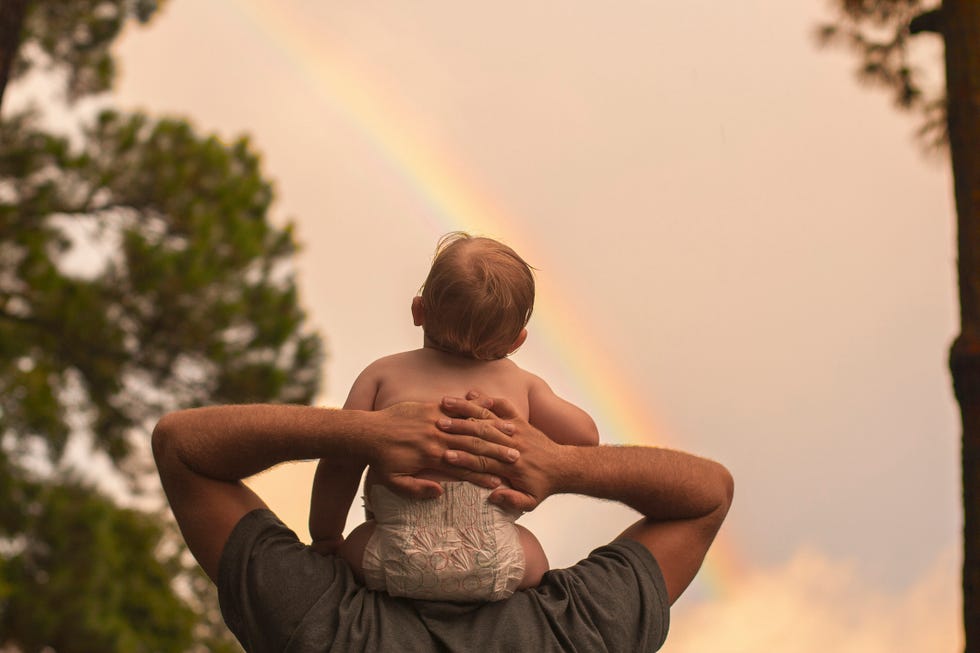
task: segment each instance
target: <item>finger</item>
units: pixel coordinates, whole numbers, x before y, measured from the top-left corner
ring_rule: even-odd
[[[444,455],[444,459],[450,472],[454,475],[476,474],[489,476],[504,475],[509,465],[485,456],[471,454],[465,451],[447,450]]]
[[[513,403],[509,400],[505,398],[496,398],[486,397],[477,391],[469,391],[466,397],[468,401],[488,410],[501,419],[514,419],[520,416],[517,410]]]
[[[520,456],[520,452],[512,446],[513,442],[510,437],[488,422],[476,422],[464,420],[451,420],[446,418],[439,421],[439,426],[449,434],[446,439],[447,447],[468,452],[477,455],[490,457],[503,462],[515,462]]]
[[[406,496],[419,499],[428,499],[435,498],[441,495],[443,491],[441,486],[438,482],[406,475],[402,475],[389,478],[386,484],[397,493]]]
[[[495,398],[493,401],[493,412],[498,418],[506,420],[518,418],[520,416],[514,404],[510,400],[503,398]]]
[[[491,473],[474,471],[461,467],[454,467],[448,464],[440,468],[440,471],[460,481],[466,481],[490,489],[495,489],[501,485],[501,478]]]
[[[489,495],[489,501],[504,508],[516,511],[527,512],[536,508],[539,502],[535,497],[511,488],[500,488]]]
[[[494,402],[492,398],[484,396],[479,391],[471,390],[466,395],[466,399],[483,407],[492,410]]]
[[[445,432],[457,435],[471,435],[478,439],[499,444],[506,444],[511,442],[511,437],[515,430],[513,423],[508,421],[492,419],[460,418],[443,417],[437,420],[437,426]]]
[[[444,397],[442,401],[443,412],[454,417],[479,419],[483,420],[487,419],[491,419],[495,417],[494,413],[487,407],[478,402],[468,400],[455,397]]]
[[[501,484],[501,479],[496,475],[464,471],[459,480],[464,480],[482,487],[489,489],[493,489],[498,488]]]

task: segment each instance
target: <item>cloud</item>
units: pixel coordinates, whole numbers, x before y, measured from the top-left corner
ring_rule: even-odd
[[[892,592],[871,586],[851,563],[834,560],[819,552],[803,549],[781,566],[747,572],[726,598],[678,607],[672,617],[671,631],[663,653],[756,653],[763,651],[781,653],[915,653],[923,651],[957,651],[963,648],[958,572],[959,555],[954,551],[943,552],[920,577],[903,590]]]

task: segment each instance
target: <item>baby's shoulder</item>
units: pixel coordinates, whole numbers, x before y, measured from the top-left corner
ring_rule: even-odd
[[[521,367],[509,358],[503,358],[493,362],[496,367],[498,373],[521,385],[526,388],[530,388],[541,382],[541,378],[529,371]]]
[[[420,359],[420,350],[411,350],[391,354],[381,357],[372,362],[368,367],[382,367],[403,365]]]
[[[415,352],[413,351],[401,351],[394,354],[388,354],[387,356],[383,356],[370,364],[372,365],[397,365],[399,361],[410,359]]]
[[[544,393],[550,393],[551,389],[548,383],[540,376],[516,365],[512,373],[515,380],[530,397]]]
[[[377,359],[366,366],[361,373],[361,377],[382,378],[400,370],[412,367],[417,357],[412,355],[414,352],[401,352],[393,354],[387,355]]]

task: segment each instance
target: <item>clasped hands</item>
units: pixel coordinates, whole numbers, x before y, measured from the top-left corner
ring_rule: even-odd
[[[423,472],[433,471],[495,490],[490,496],[490,501],[505,508],[522,512],[532,510],[553,491],[561,447],[518,415],[513,405],[505,399],[493,399],[472,391],[465,399],[445,397],[439,405],[411,403],[398,404],[372,414],[379,420],[369,463],[385,484],[398,493],[417,498],[435,498],[443,492],[439,482],[415,476]]]

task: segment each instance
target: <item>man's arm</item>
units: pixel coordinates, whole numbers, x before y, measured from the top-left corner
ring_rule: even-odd
[[[603,446],[593,457],[582,451],[568,451],[557,492],[582,494],[621,502],[639,511],[644,517],[624,531],[619,537],[639,541],[653,554],[662,570],[671,604],[679,597],[695,577],[730,507],[734,490],[734,482],[729,472],[718,463],[682,452],[652,447],[617,447]]]
[[[633,446],[578,447],[559,445],[519,418],[511,405],[504,400],[483,400],[484,408],[465,402],[453,403],[457,413],[487,421],[454,419],[447,428],[454,432],[484,435],[498,429],[511,435],[513,446],[521,452],[519,460],[512,465],[506,466],[462,452],[447,451],[447,459],[465,467],[495,473],[508,478],[513,489],[497,489],[490,500],[517,510],[531,510],[552,493],[575,493],[621,502],[639,511],[644,517],[619,536],[640,542],[654,555],[663,573],[671,603],[677,599],[694,578],[731,505],[734,485],[730,473],[718,463],[686,453],[661,448]]]
[[[437,469],[492,488],[498,480],[489,474],[462,470],[443,463],[443,455],[450,446],[489,459],[509,460],[518,456],[505,435],[490,433],[488,439],[449,435],[436,426],[445,417],[437,405],[403,404],[378,412],[351,411],[284,405],[251,405],[219,406],[178,411],[164,416],[155,427],[152,439],[154,455],[164,489],[187,545],[209,577],[215,580],[222,551],[234,526],[248,512],[266,505],[240,480],[285,461],[328,457],[347,458],[375,466],[382,478],[402,492],[420,497],[436,496],[440,485],[411,476],[422,469]]]

